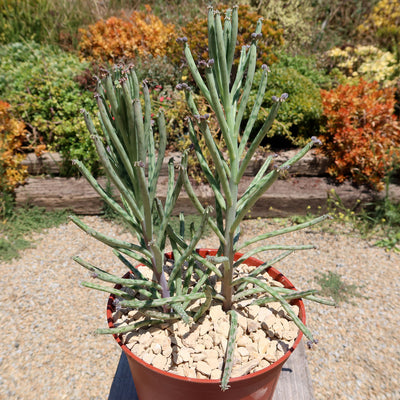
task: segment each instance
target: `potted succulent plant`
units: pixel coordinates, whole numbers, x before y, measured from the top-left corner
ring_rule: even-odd
[[[255,136],[253,126],[261,106],[267,83],[268,67],[262,65],[262,78],[249,120],[243,129],[242,118],[247,105],[256,67],[256,47],[261,34],[261,19],[258,23],[250,45],[242,48],[239,62],[234,74],[232,69],[238,28],[237,7],[227,11],[223,23],[219,12],[209,7],[208,19],[209,60],[195,62],[185,38],[180,38],[193,79],[215,114],[227,151],[225,156],[217,146],[209,129],[208,116],[199,114],[191,88],[185,83],[176,85],[178,90],[185,90],[187,103],[192,115],[189,119],[189,132],[195,153],[214,195],[214,209],[203,207],[191,185],[187,170],[187,153],[183,154],[179,166],[169,159],[167,195],[164,205],[157,197],[158,182],[167,144],[167,136],[163,114],[157,116],[157,135],[153,134],[153,125],[149,91],[145,82],[140,86],[133,68],[117,66],[98,81],[97,98],[102,135],[98,134],[87,112],[83,111],[87,126],[92,135],[104,170],[120,194],[120,201],[113,200],[79,161],[75,162],[82,173],[110,207],[123,218],[133,235],[132,243],[112,238],[91,229],[76,217],[71,220],[89,234],[112,248],[116,256],[130,271],[123,277],[115,276],[78,257],[73,258],[100,280],[113,283],[115,287],[86,282],[82,285],[111,293],[107,312],[109,328],[98,329],[97,333],[112,333],[127,355],[140,399],[184,399],[188,397],[212,399],[271,399],[283,364],[305,334],[311,344],[315,341],[305,322],[303,298],[329,304],[333,304],[316,296],[316,290],[298,291],[272,265],[297,250],[311,249],[312,245],[253,245],[273,237],[314,225],[327,217],[323,216],[302,224],[259,235],[245,242],[240,242],[240,224],[255,203],[284,171],[306,154],[317,140],[313,138],[296,156],[279,166],[273,166],[273,156],[268,157],[244,193],[239,197],[239,184],[249,162],[270,128],[282,102],[287,98],[287,93],[275,98],[269,116]],[[178,231],[171,226],[171,215],[183,186],[201,216],[199,227],[190,227],[191,240],[185,241],[186,223],[182,214]],[[207,226],[215,233],[217,244],[213,250],[196,248]],[[207,162],[197,136],[195,125],[203,136],[212,160],[213,169]],[[255,260],[254,255],[267,250],[281,250],[278,255],[266,261]]]

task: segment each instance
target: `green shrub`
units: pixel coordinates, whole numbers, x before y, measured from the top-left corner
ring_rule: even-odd
[[[25,122],[28,132],[27,137],[30,145],[45,144],[49,150],[59,151],[66,161],[63,167],[70,167],[69,160],[74,158],[83,159],[95,174],[98,166],[96,153],[92,144],[84,122],[79,110],[84,108],[90,111],[94,109],[95,103],[92,93],[81,89],[74,77],[89,66],[85,63],[81,63],[76,56],[48,46],[43,46],[33,43],[15,43],[8,45],[0,46],[0,97],[9,102],[13,107],[14,114]]]
[[[277,118],[267,135],[269,144],[273,147],[298,146],[302,146],[308,141],[310,137],[317,135],[319,131],[319,121],[322,114],[322,107],[320,91],[317,85],[315,85],[311,79],[303,75],[291,67],[285,67],[277,65],[273,67],[269,75],[269,82],[260,113],[253,129],[260,128],[267,117],[269,110],[273,103],[272,96],[279,96],[284,93],[289,93],[289,97],[287,101],[282,104]],[[251,100],[247,108],[245,117],[249,116],[255,99],[257,94],[257,88],[259,84],[261,76],[261,71],[258,71],[255,76],[250,97]]]
[[[314,84],[322,88],[327,89],[331,87],[332,83],[330,76],[326,72],[325,68],[319,65],[320,63],[315,56],[311,55],[292,55],[286,52],[282,52],[277,54],[279,62],[273,68],[292,68],[305,77],[309,78]]]

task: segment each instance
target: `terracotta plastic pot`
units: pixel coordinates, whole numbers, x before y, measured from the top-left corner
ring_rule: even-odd
[[[156,368],[137,357],[123,344],[120,337],[116,335],[113,336],[127,356],[130,368],[134,381],[138,397],[141,400],[228,400],[271,400],[279,378],[283,365],[297,346],[303,336],[301,331],[292,348],[273,364],[260,371],[240,377],[231,379],[229,383],[230,387],[226,392],[221,391],[219,380],[211,380],[188,378],[176,375]],[[289,280],[272,266],[266,269],[272,278],[282,283],[286,288],[295,289]],[[108,302],[107,315],[109,327],[114,327],[112,316],[115,296],[111,295]],[[291,303],[299,306],[299,317],[305,324],[305,309],[302,300],[296,300]],[[216,255],[217,250],[211,249],[201,249],[197,251],[203,257]],[[244,262],[248,265],[257,267],[264,262],[251,257]],[[234,259],[238,259],[243,255],[237,252]],[[166,258],[172,258],[172,253],[167,253]],[[115,287],[120,288],[120,284]]]

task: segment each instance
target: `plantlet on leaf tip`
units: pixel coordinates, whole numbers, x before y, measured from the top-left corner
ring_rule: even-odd
[[[278,167],[268,171],[273,156],[268,158],[243,194],[239,197],[239,184],[252,157],[271,127],[281,105],[289,96],[285,93],[276,98],[268,116],[254,137],[250,140],[255,120],[260,110],[267,83],[269,68],[263,65],[259,90],[249,119],[242,130],[242,122],[256,70],[256,49],[261,30],[261,19],[258,23],[250,46],[243,47],[235,77],[232,73],[238,25],[238,12],[236,7],[229,11],[222,27],[221,14],[210,7],[208,15],[210,60],[200,64],[206,68],[202,76],[184,37],[180,39],[193,79],[215,114],[227,149],[227,155],[223,154],[210,131],[208,115],[200,115],[192,91],[185,83],[178,84],[176,90],[185,90],[186,100],[192,116],[188,121],[193,148],[214,195],[214,209],[202,205],[191,185],[187,169],[187,153],[183,153],[181,163],[176,170],[173,159],[168,162],[168,181],[165,205],[157,198],[156,191],[162,163],[167,145],[167,136],[163,114],[157,116],[159,142],[157,158],[151,116],[150,95],[145,81],[140,88],[134,69],[117,67],[99,81],[97,99],[102,137],[98,134],[87,112],[83,112],[86,124],[95,142],[99,157],[108,176],[120,193],[120,202],[112,199],[90,174],[81,162],[76,163],[82,173],[110,207],[125,220],[138,245],[110,237],[95,231],[75,217],[71,220],[81,229],[114,249],[114,254],[133,272],[128,280],[107,273],[76,256],[75,260],[105,282],[120,283],[128,290],[120,290],[87,282],[82,285],[116,294],[122,298],[117,306],[134,308],[146,318],[129,326],[98,330],[97,333],[122,333],[179,319],[187,323],[199,320],[214,302],[220,302],[231,321],[221,385],[222,390],[227,390],[231,373],[237,324],[237,316],[233,306],[236,301],[262,294],[266,297],[257,297],[264,304],[271,300],[280,302],[285,311],[311,342],[316,342],[312,335],[287,302],[300,297],[329,304],[318,298],[315,291],[298,291],[271,287],[256,277],[267,268],[297,250],[311,249],[313,245],[260,245],[256,248],[244,250],[255,243],[317,224],[328,216],[322,216],[302,224],[259,235],[243,243],[240,242],[240,225],[255,203],[278,178],[281,173],[303,157],[318,140],[314,138],[292,158]],[[170,222],[173,209],[183,186],[202,218],[198,228],[194,229],[189,242],[185,241],[185,217],[181,214],[178,230]],[[284,250],[285,251],[243,277],[233,280],[233,272],[242,262],[260,251]],[[203,258],[196,252],[196,246],[208,225],[220,241],[217,256]],[[153,279],[145,279],[124,256],[130,257],[153,270]],[[198,125],[212,159],[214,170],[207,162],[194,129],[194,124]],[[164,257],[167,242],[172,249],[174,260],[168,269]],[[189,307],[197,300],[202,300],[201,306],[195,311]],[[221,281],[221,292],[215,289],[214,280]],[[234,257],[239,250],[244,252],[238,260]],[[144,102],[143,109],[139,98],[141,91]],[[248,284],[255,286],[250,290],[246,289]]]

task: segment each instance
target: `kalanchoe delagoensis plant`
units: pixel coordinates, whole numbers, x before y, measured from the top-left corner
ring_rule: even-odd
[[[300,292],[278,287],[271,287],[256,277],[267,268],[297,250],[311,249],[313,245],[269,245],[263,243],[269,238],[311,226],[325,220],[325,215],[308,222],[259,235],[244,242],[240,242],[240,224],[255,203],[283,172],[305,155],[318,140],[314,138],[294,157],[281,165],[273,167],[273,156],[268,157],[242,196],[239,196],[239,184],[251,159],[272,125],[280,106],[289,97],[285,93],[274,98],[274,105],[260,130],[254,135],[253,128],[265,94],[269,68],[263,64],[261,81],[251,114],[244,128],[242,119],[248,102],[256,67],[256,48],[261,32],[261,20],[257,25],[251,44],[242,48],[238,67],[234,75],[232,70],[238,27],[237,7],[227,11],[223,25],[220,13],[210,8],[208,16],[209,44],[209,60],[195,63],[186,38],[181,38],[187,62],[197,86],[215,114],[227,149],[226,155],[216,146],[208,124],[209,115],[200,115],[190,87],[184,83],[176,85],[178,90],[185,90],[187,102],[192,115],[189,121],[189,132],[195,152],[215,198],[214,211],[203,207],[190,183],[187,171],[187,153],[183,154],[181,163],[176,169],[173,160],[169,160],[169,177],[165,205],[155,196],[167,140],[164,117],[161,112],[157,118],[159,143],[156,147],[152,126],[150,98],[146,84],[139,85],[134,69],[117,67],[99,81],[97,98],[102,136],[98,134],[88,114],[84,112],[86,123],[94,139],[101,161],[108,176],[120,193],[120,203],[111,198],[88,172],[82,163],[76,162],[82,173],[102,197],[127,223],[135,239],[135,244],[108,237],[93,230],[75,217],[71,219],[84,231],[113,248],[115,254],[131,271],[131,279],[124,279],[104,271],[75,256],[76,261],[92,272],[97,279],[122,285],[127,290],[120,290],[84,281],[85,286],[112,293],[119,298],[115,307],[131,307],[141,312],[146,317],[143,321],[111,329],[98,329],[98,333],[121,334],[144,327],[181,319],[187,324],[198,321],[214,302],[220,302],[230,318],[230,328],[221,382],[222,391],[227,389],[232,367],[238,317],[234,307],[235,302],[255,295],[252,305],[278,301],[311,343],[315,342],[312,334],[290,307],[289,301],[299,297],[330,304],[315,296],[315,289]],[[185,221],[182,215],[179,231],[174,231],[170,223],[170,217],[183,186],[202,218],[199,229],[192,231],[192,238],[188,244],[184,239]],[[246,276],[234,279],[234,271],[244,261],[255,254],[269,250],[281,250],[280,254],[256,268]],[[195,250],[207,224],[211,227],[219,243],[217,256],[202,258]],[[195,123],[204,137],[215,171],[208,165],[196,135]],[[170,244],[174,257],[174,265],[166,276],[164,255],[166,243]],[[153,279],[147,279],[130,263],[131,258],[153,270]],[[211,275],[220,280],[222,289],[219,293],[209,279]],[[203,299],[201,306],[194,312],[189,306],[199,299]],[[257,248],[245,249],[257,242],[263,242]],[[235,259],[234,254],[243,253],[242,257]],[[250,291],[247,287],[249,283],[255,286]],[[198,262],[204,267],[199,269]],[[189,282],[195,278],[195,284]]]
[[[206,296],[205,292],[198,294],[200,286],[189,293],[184,288],[179,275],[180,268],[189,257],[203,260],[194,250],[205,229],[210,212],[206,208],[199,227],[189,243],[184,242],[184,219],[182,218],[180,231],[169,238],[173,250],[175,263],[168,282],[165,277],[164,266],[165,262],[164,255],[171,214],[183,184],[183,169],[180,167],[177,175],[173,159],[168,161],[168,183],[166,200],[164,206],[156,196],[157,185],[165,153],[167,138],[163,113],[158,114],[157,122],[159,134],[158,155],[156,159],[156,147],[152,130],[151,109],[149,92],[145,82],[140,87],[134,70],[130,67],[126,68],[116,67],[112,73],[107,73],[98,83],[97,99],[99,111],[98,115],[103,134],[99,135],[88,113],[83,111],[86,123],[95,143],[100,160],[108,177],[119,191],[121,203],[114,200],[96,181],[81,162],[75,161],[77,167],[103,199],[126,223],[138,243],[134,244],[109,237],[92,229],[75,216],[70,217],[77,226],[95,238],[113,248],[116,256],[132,271],[133,277],[127,280],[107,273],[77,256],[73,259],[92,272],[94,277],[104,281],[123,285],[132,289],[148,299],[138,303],[133,295],[89,282],[82,282],[85,286],[119,295],[132,306],[141,309],[148,309],[152,307],[162,307],[163,311],[175,311],[169,314],[157,313],[158,319],[150,319],[141,325],[151,325],[158,322],[179,317],[186,321],[190,319],[181,304]],[[151,268],[154,277],[152,281],[146,280],[134,266],[129,262],[131,258]],[[219,273],[214,265],[206,260],[206,264],[212,270]],[[139,98],[141,89],[143,92],[144,112]],[[131,325],[126,331],[138,329]],[[200,284],[207,279],[205,274]],[[110,330],[105,330],[109,333],[117,333]],[[147,166],[147,177],[145,172]]]
[[[231,324],[238,324],[232,306],[235,301],[252,294],[245,290],[248,283],[255,284],[254,294],[263,291],[272,299],[279,301],[284,309],[309,340],[309,344],[316,343],[311,332],[294,313],[287,300],[292,299],[293,293],[271,287],[257,280],[256,276],[264,269],[295,251],[311,249],[314,245],[269,245],[262,244],[252,250],[244,251],[248,246],[266,239],[311,226],[324,220],[328,216],[322,216],[306,223],[266,233],[242,243],[240,241],[240,224],[256,202],[278,178],[282,172],[302,158],[314,144],[321,144],[315,137],[291,159],[267,172],[273,161],[273,156],[268,157],[243,195],[239,198],[239,184],[250,161],[271,127],[281,105],[288,97],[287,93],[273,97],[274,104],[260,130],[254,136],[253,127],[261,107],[266,88],[269,69],[267,65],[262,65],[262,76],[251,114],[243,130],[242,127],[243,115],[248,102],[256,67],[256,56],[257,42],[261,37],[261,20],[259,20],[250,46],[243,46],[237,70],[234,77],[232,71],[238,28],[238,16],[237,7],[227,11],[223,27],[220,13],[209,7],[208,18],[209,61],[195,62],[186,39],[181,40],[189,69],[197,86],[216,115],[227,150],[226,158],[215,144],[207,122],[207,118],[201,118],[190,89],[187,85],[179,84],[176,89],[185,90],[187,103],[193,116],[193,122],[198,125],[200,131],[204,138],[215,168],[213,173],[202,151],[192,121],[189,125],[190,137],[203,172],[215,195],[216,219],[210,218],[209,223],[219,239],[219,260],[222,265],[222,283],[223,309],[231,315]],[[265,250],[284,250],[284,253],[250,273],[249,276],[233,280],[234,269],[251,256]],[[184,171],[184,186],[197,210],[202,213],[204,209],[191,187],[185,167]],[[297,293],[298,296],[327,304],[333,303],[315,297],[315,291],[307,293]],[[227,388],[229,377],[229,369],[226,365],[221,384],[222,390]],[[245,252],[236,262],[234,256],[238,252]],[[206,70],[200,74],[199,67]]]

